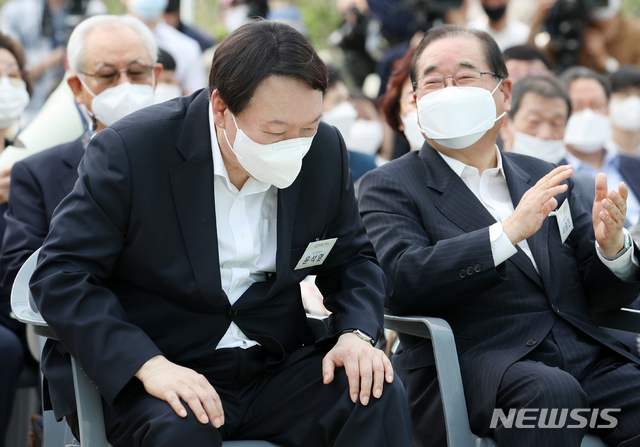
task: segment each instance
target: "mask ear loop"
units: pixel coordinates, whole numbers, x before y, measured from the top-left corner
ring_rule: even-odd
[[[495,93],[502,83],[503,79],[500,79],[500,81],[491,93],[492,97],[494,93]],[[494,122],[495,122],[502,118],[506,115],[507,112],[506,111],[501,114],[501,115],[496,118]]]
[[[97,126],[97,120],[93,112],[90,110],[85,105],[85,108],[89,114],[92,120],[92,131],[96,132]],[[86,84],[83,79],[83,78],[79,73],[77,76],[83,86],[90,94],[94,99],[97,96],[92,91]]]
[[[235,153],[235,151],[233,151],[233,145],[231,145],[226,132],[226,129],[223,128],[223,133],[225,137],[227,144],[228,144],[230,149]],[[236,139],[237,137],[237,131],[239,130],[235,117],[233,113],[231,113],[234,124],[236,128]]]

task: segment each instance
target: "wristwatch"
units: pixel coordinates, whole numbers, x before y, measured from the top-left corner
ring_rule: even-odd
[[[626,253],[633,244],[633,240],[628,231],[624,230],[625,239],[623,248],[615,255],[612,257],[605,256],[598,245],[596,246],[599,253],[605,260],[610,261],[614,261],[616,260]]]
[[[350,332],[354,334],[364,341],[368,342],[369,343],[373,346],[375,345],[375,340],[362,331],[358,329],[356,329]]]

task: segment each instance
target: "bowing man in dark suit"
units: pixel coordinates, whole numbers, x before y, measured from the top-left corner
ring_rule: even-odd
[[[223,439],[266,439],[285,445],[316,446],[409,446],[410,424],[404,390],[383,353],[371,345],[381,335],[384,278],[359,216],[344,143],[336,129],[320,122],[327,70],[305,37],[287,25],[264,21],[247,24],[232,33],[217,49],[210,74],[209,90],[140,110],[97,134],[89,144],[74,189],[56,209],[31,285],[38,308],[60,339],[45,346],[43,368],[58,418],[74,411],[68,355],[75,357],[103,396],[107,437],[113,446],[220,445]],[[301,303],[299,282],[312,273],[331,314],[328,335],[315,344]]]
[[[442,317],[451,324],[456,339],[471,427],[479,435],[493,435],[500,446],[579,446],[585,432],[591,429],[611,445],[640,446],[640,361],[599,328],[591,313],[620,307],[634,300],[638,293],[638,249],[623,228],[627,190],[623,183],[608,192],[604,173],[598,176],[592,215],[578,206],[574,196],[571,165],[555,166],[533,157],[497,151],[496,142],[502,117],[511,107],[511,85],[500,51],[491,37],[480,31],[449,25],[430,29],[418,47],[411,67],[420,124],[427,141],[419,152],[408,154],[364,176],[360,191],[360,211],[388,280],[388,307],[396,314],[419,314]],[[394,365],[408,392],[416,445],[445,445],[441,405],[429,341],[401,335],[401,349],[394,357]],[[616,425],[599,419],[584,425],[565,414],[575,409],[607,409],[615,409]],[[505,419],[492,419],[495,410],[534,418],[524,422],[529,428],[510,427]],[[563,428],[545,428],[550,414],[554,414],[552,424],[560,424]],[[545,408],[546,419],[537,421]],[[563,423],[560,410],[566,409]]]

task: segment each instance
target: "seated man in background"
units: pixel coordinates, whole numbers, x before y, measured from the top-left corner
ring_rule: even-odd
[[[503,54],[509,77],[514,83],[527,76],[533,75],[548,76],[553,77],[552,65],[545,53],[534,46],[530,45],[517,45],[504,50]]]
[[[142,22],[131,16],[100,15],[87,19],[74,29],[67,46],[69,72],[68,83],[73,92],[77,102],[92,117],[95,129],[88,129],[82,137],[72,142],[48,149],[16,163],[12,168],[11,185],[8,207],[5,217],[7,226],[0,255],[0,284],[4,290],[10,291],[18,271],[29,256],[41,246],[48,232],[53,212],[60,202],[72,189],[78,177],[77,168],[94,133],[102,130],[119,119],[141,107],[152,105],[154,101],[153,89],[162,69],[161,65],[156,63],[157,51],[152,33]]]
[[[534,422],[523,429],[505,424],[507,417],[495,420],[496,411],[531,416],[522,409],[616,409],[617,426],[602,422],[597,432],[607,444],[632,446],[640,444],[640,361],[599,328],[590,312],[621,308],[638,296],[640,272],[636,258],[640,253],[623,226],[628,188],[623,184],[608,192],[606,175],[598,175],[592,214],[584,211],[574,200],[571,166],[555,166],[539,159],[497,150],[496,141],[504,115],[511,109],[511,84],[499,49],[491,37],[479,30],[447,25],[430,29],[416,50],[411,72],[421,127],[427,142],[419,152],[412,152],[363,176],[359,197],[360,211],[388,281],[388,307],[396,314],[417,314],[445,318],[455,334],[471,429],[480,436],[493,435],[499,446],[541,446],[578,447],[589,427],[585,424],[574,428],[543,428]],[[446,446],[442,408],[430,341],[401,334],[401,350],[394,355],[394,363],[408,393],[416,445]]]
[[[611,97],[609,105],[609,113],[612,125],[611,141],[607,143],[607,148],[620,154],[635,157],[640,157],[640,67],[629,65],[621,68],[609,77],[612,89]]]
[[[612,134],[611,121],[609,117],[609,99],[611,95],[611,85],[605,77],[585,67],[570,67],[559,76],[559,80],[565,85],[572,103],[572,114],[567,123],[564,140],[568,151],[565,158],[572,165],[575,172],[595,178],[600,171],[605,173],[612,186],[624,181],[628,187],[627,212],[625,224],[627,228],[638,223],[640,216],[640,160],[619,154],[615,151],[607,148]]]
[[[74,189],[57,208],[30,284],[38,309],[60,339],[45,345],[43,369],[58,418],[74,411],[69,354],[75,358],[102,395],[108,441],[114,446],[218,446],[226,439],[264,439],[285,445],[318,446],[410,446],[409,414],[402,384],[394,380],[390,360],[372,344],[382,334],[384,279],[358,213],[344,142],[335,129],[320,122],[328,71],[304,35],[281,23],[260,21],[241,26],[221,43],[212,62],[209,89],[140,110],[96,135],[88,146]],[[331,313],[327,335],[315,344],[301,302],[299,281],[312,273]]]

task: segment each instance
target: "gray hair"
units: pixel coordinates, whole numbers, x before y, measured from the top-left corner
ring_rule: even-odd
[[[112,15],[95,15],[83,21],[75,27],[69,38],[67,46],[67,58],[70,70],[75,74],[83,71],[85,62],[84,47],[87,35],[94,29],[104,27],[112,27],[115,25],[123,25],[128,27],[135,31],[143,40],[147,48],[153,64],[157,63],[158,53],[158,48],[151,30],[141,20],[129,15],[120,16]]]
[[[571,83],[578,79],[593,79],[601,84],[608,100],[610,98],[612,91],[611,85],[608,79],[604,76],[590,69],[583,66],[573,66],[568,68],[559,75],[558,79],[565,87],[568,90]]]

